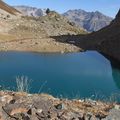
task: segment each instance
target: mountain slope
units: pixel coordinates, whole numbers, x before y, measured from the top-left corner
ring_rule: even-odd
[[[87,47],[91,49],[93,49],[98,50],[98,51],[103,53],[119,61],[120,63],[120,9],[118,13],[119,14],[117,14],[115,19],[112,21],[110,25],[96,32],[94,32],[91,34],[87,36],[87,41],[85,42],[89,45]]]
[[[11,27],[7,21],[9,19],[19,19],[21,16],[22,15],[19,11],[5,3],[1,0],[0,1],[0,32],[4,33],[9,29],[11,28],[9,27]],[[0,33],[0,38],[3,38],[4,34],[2,34]],[[4,38],[8,38],[9,35],[6,35],[8,36]]]
[[[87,12],[83,10],[79,9],[75,10],[70,10],[63,14],[63,15],[73,22],[77,24],[76,25],[80,26],[81,27],[82,27],[88,31],[97,31],[106,26],[109,25],[112,20],[113,19],[109,17],[104,15],[101,13],[97,11],[95,12]]]
[[[0,31],[4,31],[2,32],[7,31],[4,29],[9,29],[8,25],[7,27],[8,23],[3,20],[11,19],[15,19],[20,18],[22,14],[17,10],[14,8],[10,6],[1,0],[0,1],[0,29],[1,27]]]
[[[3,18],[2,22],[7,25],[3,27],[4,28],[0,30],[0,35],[3,31],[2,37],[0,39],[0,50],[8,50],[27,51],[48,52],[71,52],[80,51],[81,49],[73,45],[72,45],[65,43],[58,42],[54,37],[55,36],[70,35],[85,34],[86,32],[82,29],[73,25],[68,19],[62,16],[54,11],[52,11],[48,14],[37,18],[34,17],[24,16],[18,19],[10,19],[4,20]]]
[[[14,15],[20,14],[20,12],[12,7],[8,5],[1,0],[0,1],[0,10],[2,10],[6,12],[7,13]],[[1,12],[1,14],[2,14],[2,13]]]

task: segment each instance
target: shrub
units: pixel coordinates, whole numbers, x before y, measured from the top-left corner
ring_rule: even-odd
[[[48,8],[47,7],[46,14],[49,14],[50,13],[50,9]]]

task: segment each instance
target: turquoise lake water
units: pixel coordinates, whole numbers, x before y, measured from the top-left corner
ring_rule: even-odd
[[[77,98],[79,97],[84,98],[88,97],[92,98],[93,97],[99,98],[106,97],[104,98],[111,96],[112,94],[116,94],[120,92],[120,70],[117,69],[112,67],[109,61],[105,57],[98,53],[94,51],[88,51],[86,52],[79,53],[59,54],[43,54],[39,53],[21,52],[0,52],[0,85],[5,89],[16,90],[16,84],[15,80],[16,76],[28,76],[29,79],[31,79],[30,86],[30,93],[35,93],[42,92],[51,94],[56,97],[60,97]]]

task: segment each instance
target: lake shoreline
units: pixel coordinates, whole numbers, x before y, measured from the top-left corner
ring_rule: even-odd
[[[34,53],[47,54],[65,54],[74,53],[78,53],[87,52],[85,51],[80,50],[70,51],[72,52],[68,51],[36,51],[32,50],[34,51],[30,50],[32,51],[28,50],[0,50],[0,52],[19,52],[17,53],[22,52],[27,53],[25,52],[30,53]]]
[[[72,44],[58,42],[53,39],[48,37],[49,38],[33,39],[18,40],[14,40],[8,41],[0,42],[1,43],[0,46],[0,51],[19,51],[34,52],[38,52],[51,53],[49,52],[53,53],[57,52],[62,53],[73,52],[77,52],[82,51],[82,49]]]

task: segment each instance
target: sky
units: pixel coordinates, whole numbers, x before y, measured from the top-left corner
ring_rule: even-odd
[[[39,8],[50,8],[51,10],[55,10],[60,13],[63,13],[71,9],[82,9],[89,12],[94,11],[99,11],[108,16],[115,17],[115,16],[117,13],[120,7],[120,0],[3,0],[7,3],[11,5],[24,5],[31,6]]]

